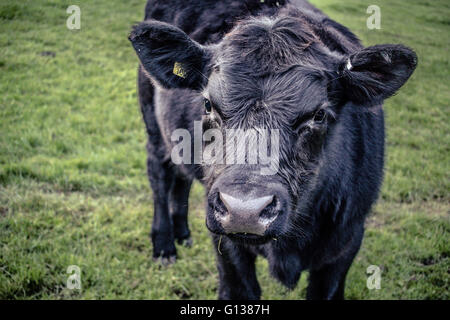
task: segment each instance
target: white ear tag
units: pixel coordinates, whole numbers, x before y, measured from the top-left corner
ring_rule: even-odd
[[[346,68],[350,71],[353,67],[351,63],[350,58],[349,58],[347,62]]]

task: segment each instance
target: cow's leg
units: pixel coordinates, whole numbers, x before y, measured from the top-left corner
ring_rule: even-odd
[[[360,240],[357,243],[353,244],[350,250],[349,250],[342,256],[332,263],[321,266],[318,270],[310,270],[309,283],[307,290],[307,300],[344,300],[345,279],[349,269],[360,247]]]
[[[174,236],[178,243],[183,244],[187,246],[191,246],[192,240],[190,236],[190,232],[188,224],[188,204],[189,194],[192,183],[192,179],[181,177],[176,177],[170,193],[169,203],[170,211],[171,216],[173,224]]]
[[[256,277],[255,264],[256,254],[244,247],[235,244],[224,236],[213,235],[213,241],[217,255],[217,264],[219,272],[219,299],[226,300],[253,300],[260,299],[261,294],[261,290]]]
[[[151,155],[149,149],[148,166],[148,174],[153,192],[154,208],[154,214],[151,232],[151,237],[153,245],[153,258],[156,260],[160,258],[163,265],[166,265],[175,262],[176,258],[176,250],[174,242],[174,237],[173,226],[169,212],[169,192],[170,192],[174,177],[169,161],[161,161]]]
[[[138,78],[139,99],[142,113],[146,127],[148,136],[147,151],[147,169],[148,175],[153,192],[154,208],[154,215],[151,233],[151,237],[153,245],[153,256],[155,259],[160,258],[163,264],[167,264],[175,261],[176,253],[172,223],[169,213],[169,192],[172,186],[174,178],[174,173],[171,167],[160,131],[156,118],[154,100],[154,89],[150,81],[145,75],[141,67],[139,67]]]

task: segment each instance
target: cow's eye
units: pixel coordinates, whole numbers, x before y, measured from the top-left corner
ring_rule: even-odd
[[[209,114],[211,112],[212,106],[211,102],[207,99],[205,97],[204,101],[204,105],[206,113]]]
[[[326,118],[326,114],[324,110],[322,109],[321,109],[317,111],[314,116],[314,121],[318,123],[322,123],[325,119]]]

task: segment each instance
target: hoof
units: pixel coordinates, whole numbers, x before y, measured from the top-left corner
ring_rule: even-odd
[[[190,237],[187,238],[178,240],[177,242],[181,245],[189,248],[192,247],[193,243],[193,239]]]
[[[167,257],[161,256],[154,258],[156,257],[153,257],[153,261],[160,264],[161,266],[165,267],[175,263],[176,261],[176,255],[171,255]]]

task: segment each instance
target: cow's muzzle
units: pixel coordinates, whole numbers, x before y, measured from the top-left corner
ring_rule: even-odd
[[[208,228],[212,231],[216,233],[229,235],[231,239],[249,240],[253,240],[270,237],[276,237],[284,220],[287,211],[286,196],[281,192],[278,191],[282,188],[249,187],[248,185],[236,184],[224,186],[220,186],[209,195],[208,200],[209,210],[207,220]]]

